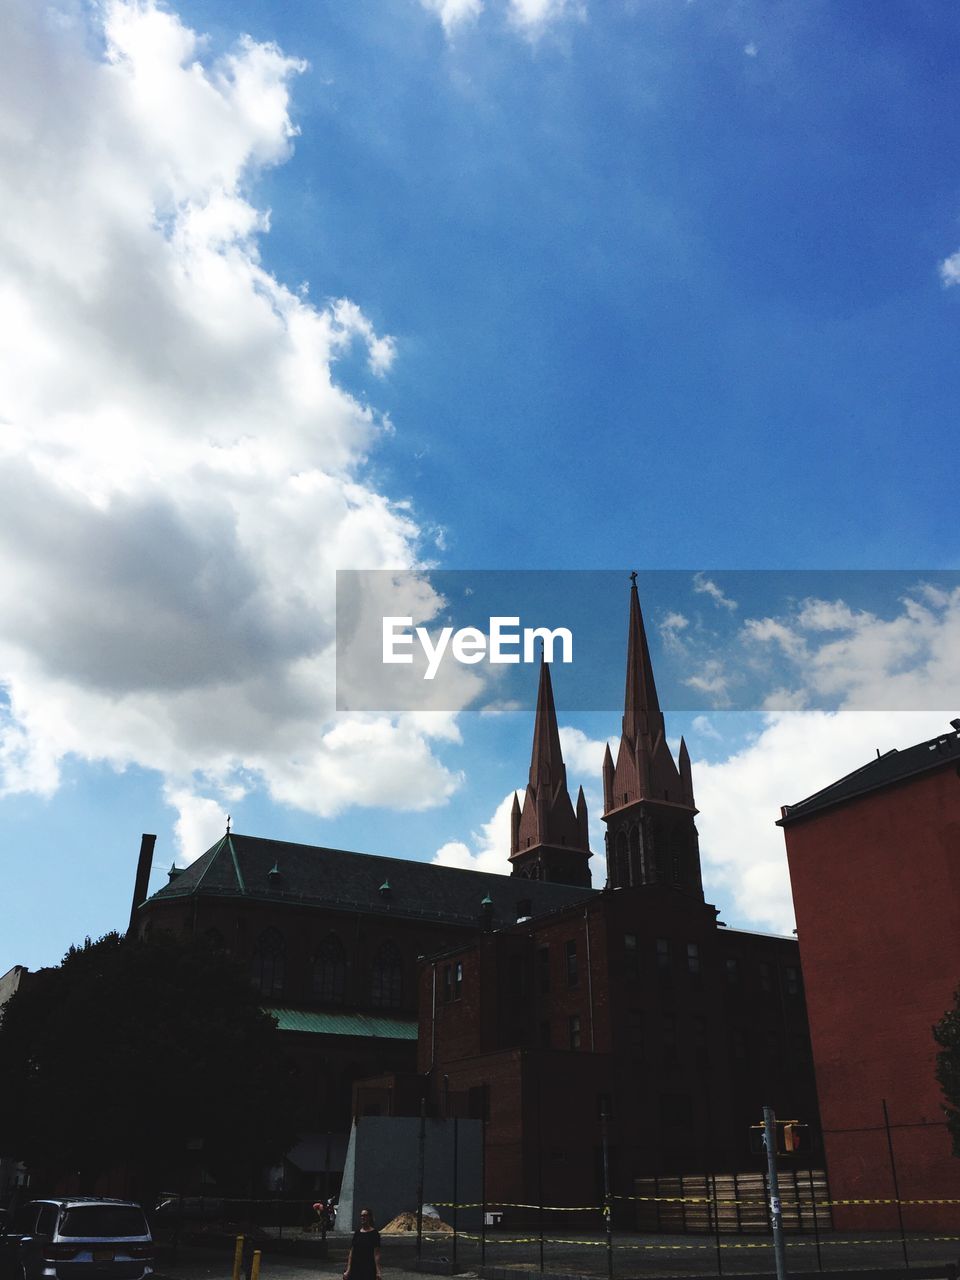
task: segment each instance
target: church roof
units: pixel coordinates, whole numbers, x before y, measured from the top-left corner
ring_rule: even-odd
[[[960,763],[960,733],[947,733],[903,750],[893,749],[796,804],[783,806],[777,825],[786,826],[802,818],[856,797],[892,785],[951,763]]]
[[[229,832],[147,901],[151,903],[195,895],[230,897],[253,901],[316,905],[330,909],[476,926],[484,896],[491,898],[493,924],[512,924],[519,914],[542,915],[586,899],[594,890],[409,860],[275,840]]]

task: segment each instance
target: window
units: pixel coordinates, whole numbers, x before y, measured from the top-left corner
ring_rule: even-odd
[[[453,999],[458,1000],[462,997],[463,974],[463,966],[461,961],[456,961],[453,967]]]
[[[774,991],[773,971],[771,965],[767,962],[761,961],[759,965],[759,976],[760,990],[764,993],[769,994]]]
[[[538,961],[539,989],[542,994],[548,993],[550,989],[550,953],[549,946],[541,946],[538,951]]]
[[[728,956],[725,961],[725,974],[728,985],[735,986],[739,983],[740,972],[739,971],[739,962],[738,957]]]
[[[669,940],[665,938],[658,938],[656,941],[656,957],[657,967],[661,974],[669,973],[671,967],[670,944]]]
[[[345,991],[346,957],[342,942],[336,934],[331,933],[324,938],[314,952],[312,964],[311,982],[312,994],[319,1002],[343,1004]]]
[[[701,971],[699,947],[697,943],[688,943],[686,948],[687,962],[687,970],[690,975],[699,975]]]
[[[580,1019],[579,1015],[571,1015],[569,1018],[569,1046],[571,1050],[579,1050],[581,1046],[581,1040]]]
[[[55,1234],[57,1222],[58,1208],[52,1205],[42,1205],[36,1222],[35,1235],[42,1237],[51,1237]],[[141,1214],[137,1214],[141,1224],[137,1234],[146,1234]]]
[[[636,934],[630,933],[624,935],[624,975],[629,980],[637,980],[640,974],[639,965],[639,959],[638,938]]]
[[[254,983],[261,995],[269,999],[278,997],[283,993],[284,979],[284,946],[281,934],[274,928],[268,928],[261,934],[253,956],[252,975]]]
[[[385,1008],[395,1008],[401,1006],[403,990],[403,976],[401,955],[395,943],[388,941],[382,944],[374,958],[371,974],[371,1002],[374,1007]]]
[[[567,983],[568,987],[574,987],[578,985],[579,980],[577,946],[575,940],[568,940],[565,945],[565,952]]]
[[[800,976],[797,968],[792,966],[784,968],[784,985],[785,991],[788,996],[797,996],[800,992]]]
[[[446,964],[443,969],[442,979],[443,991],[443,1003],[450,1003],[452,999],[452,967]]]

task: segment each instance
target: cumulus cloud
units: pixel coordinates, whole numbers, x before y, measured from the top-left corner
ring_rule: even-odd
[[[515,792],[511,791],[499,803],[491,819],[471,835],[470,844],[456,840],[447,842],[438,850],[432,861],[436,864],[455,867],[462,869],[509,874],[510,832],[510,821]]]
[[[783,833],[775,824],[782,805],[796,803],[875,758],[876,752],[908,747],[946,729],[944,718],[934,713],[839,712],[783,712],[769,715],[753,740],[718,763],[695,760],[692,765],[706,893],[721,899],[731,910],[726,922],[787,933],[795,927]]]
[[[334,569],[416,566],[421,533],[410,511],[360,479],[363,462],[389,423],[336,383],[336,364],[354,346],[364,351],[371,376],[384,376],[397,349],[349,298],[316,307],[265,270],[257,248],[270,223],[252,197],[259,172],[289,159],[296,132],[290,113],[291,83],[306,67],[273,45],[244,38],[218,58],[176,15],[150,0],[110,0],[89,10],[13,0],[6,6],[0,58],[0,178],[5,194],[0,240],[1,367],[0,568],[7,586],[0,638],[0,783],[5,791],[53,792],[64,757],[147,766],[164,774],[183,840],[199,839],[238,777],[251,778],[274,797],[324,815],[350,804],[388,803],[412,809],[443,801],[459,782],[434,756],[431,743],[450,735],[450,722],[368,716],[333,722]]]
[[[806,701],[832,704],[841,708],[910,710],[957,705],[960,694],[960,587],[947,590],[923,583],[899,601],[899,611],[885,618],[869,611],[853,609],[842,600],[805,599],[790,613],[778,618],[748,619],[742,633],[749,644],[773,646],[792,663],[793,685],[787,683],[768,699],[768,706],[799,705]]]

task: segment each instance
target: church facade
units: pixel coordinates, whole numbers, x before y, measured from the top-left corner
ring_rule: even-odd
[[[366,854],[281,842],[231,832],[149,899],[144,897],[153,844],[142,848],[130,928],[142,937],[159,928],[205,937],[243,963],[284,1033],[293,1065],[306,1076],[313,1102],[291,1164],[306,1186],[327,1187],[355,1114],[417,1114],[424,1097],[431,1114],[483,1114],[487,1136],[487,1197],[525,1202],[537,1183],[555,1203],[596,1203],[601,1111],[617,1133],[611,1152],[615,1183],[626,1191],[637,1177],[759,1169],[750,1134],[764,1104],[808,1125],[809,1158],[818,1161],[816,1100],[796,940],[725,928],[704,898],[689,755],[682,741],[676,763],[668,747],[635,583],[630,597],[624,715],[618,752],[604,757],[605,885],[592,889],[586,802],[569,795],[549,667],[541,666],[530,773],[522,800],[514,797],[508,875],[488,874]]]

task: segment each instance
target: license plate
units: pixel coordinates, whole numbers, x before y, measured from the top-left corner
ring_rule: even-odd
[[[93,1260],[96,1262],[105,1262],[114,1260],[114,1250],[93,1250]]]

